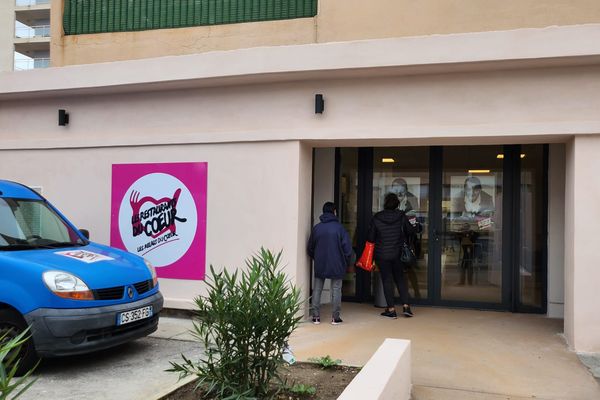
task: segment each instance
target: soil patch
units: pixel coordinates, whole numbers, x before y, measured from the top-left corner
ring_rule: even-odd
[[[278,400],[335,400],[360,370],[360,368],[343,366],[338,366],[322,369],[318,364],[310,363],[295,363],[294,365],[282,367],[283,369],[282,377],[287,380],[290,387],[294,384],[301,384],[314,387],[317,392],[313,395],[300,395],[288,392],[280,393]],[[207,398],[200,392],[194,392],[194,388],[195,382],[191,382],[169,395],[163,398],[163,400],[195,400]]]

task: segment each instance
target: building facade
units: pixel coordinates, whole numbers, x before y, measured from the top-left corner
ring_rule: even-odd
[[[371,214],[381,208],[382,197],[391,190],[402,197],[402,206],[419,230],[418,266],[409,276],[411,295],[417,304],[541,313],[564,321],[568,345],[579,351],[600,351],[600,316],[594,307],[600,272],[595,263],[600,182],[595,177],[600,138],[600,10],[595,1],[421,1],[350,1],[180,2],[171,10],[159,0],[136,3],[104,2],[107,8],[93,9],[93,3],[62,1],[52,4],[52,31],[51,54],[53,69],[0,75],[0,172],[3,177],[36,186],[80,227],[90,229],[94,240],[109,244],[111,231],[111,169],[114,164],[204,162],[208,164],[206,236],[206,263],[231,268],[243,265],[242,259],[262,246],[285,250],[286,272],[308,298],[311,266],[304,251],[307,237],[324,201],[335,199],[356,251],[361,251]],[[190,308],[190,299],[206,290],[202,280],[160,279],[168,307]],[[376,301],[378,277],[350,269],[344,282],[344,297],[350,301]],[[65,127],[57,124],[57,109],[67,110],[71,118]],[[324,109],[315,111],[315,94],[324,95]]]
[[[5,71],[37,69],[50,67],[50,0],[8,0],[0,4],[0,18],[2,29],[0,33],[0,48],[2,52],[0,60],[0,72]]]

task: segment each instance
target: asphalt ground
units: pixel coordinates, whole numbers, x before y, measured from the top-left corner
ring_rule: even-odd
[[[29,390],[19,399],[28,400],[79,400],[83,399],[102,400],[146,400],[153,399],[178,383],[178,374],[164,371],[170,367],[170,361],[181,362],[181,353],[194,360],[202,353],[198,342],[189,341],[189,335],[179,339],[159,328],[159,332],[149,337],[141,339],[104,351],[83,355],[43,360],[33,376],[38,379]],[[187,326],[179,324],[179,337]],[[169,326],[168,317],[164,323],[165,327]],[[160,326],[164,321],[161,317]]]

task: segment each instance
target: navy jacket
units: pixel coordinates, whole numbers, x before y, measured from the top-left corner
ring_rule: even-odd
[[[330,213],[325,213],[319,217],[321,222],[313,227],[309,240],[307,248],[308,255],[314,260],[314,269],[316,277],[324,279],[340,279],[344,277],[352,255],[352,249],[348,233],[340,223],[335,215]]]

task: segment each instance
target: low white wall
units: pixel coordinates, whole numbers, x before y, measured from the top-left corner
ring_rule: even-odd
[[[387,338],[384,342],[338,398],[338,400],[355,400],[359,399],[380,400],[409,400],[411,393],[411,342],[408,340]]]

